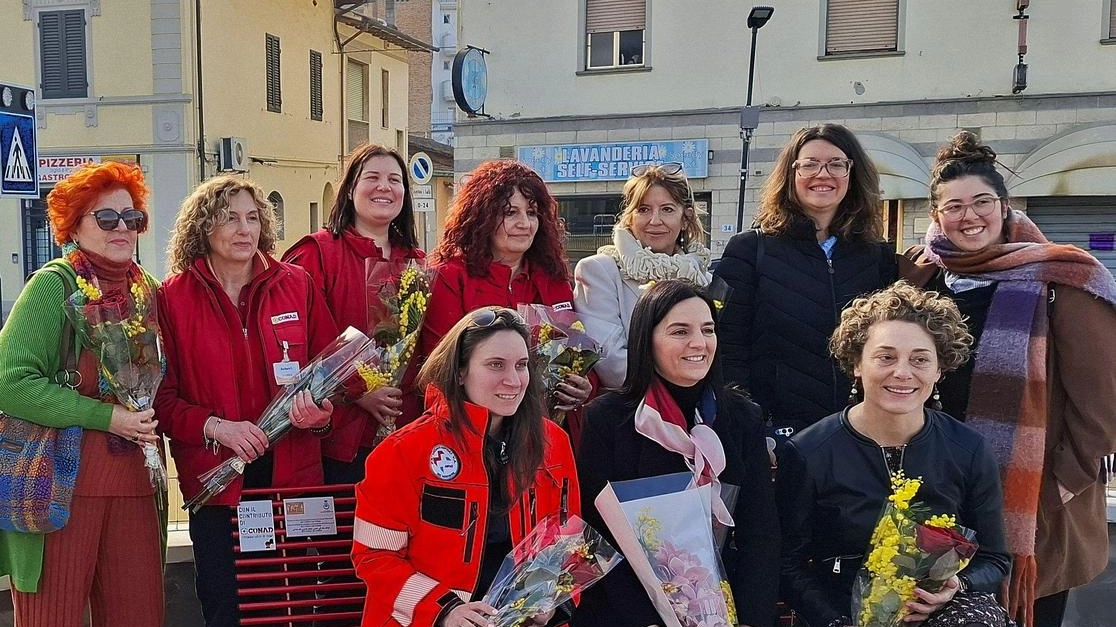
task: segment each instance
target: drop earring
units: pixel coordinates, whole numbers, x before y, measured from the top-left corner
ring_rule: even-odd
[[[848,405],[850,406],[854,405],[859,402],[859,392],[858,387],[859,381],[859,377],[855,378],[849,393],[848,400]]]
[[[932,398],[930,405],[931,408],[937,411],[942,411],[943,408],[940,399],[940,395],[937,384],[935,384],[933,389]]]

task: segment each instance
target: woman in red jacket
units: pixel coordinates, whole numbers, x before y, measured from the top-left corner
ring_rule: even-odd
[[[468,312],[483,306],[502,306],[514,309],[518,304],[544,304],[560,309],[572,309],[573,291],[557,216],[557,203],[542,180],[534,171],[514,160],[487,161],[473,171],[456,195],[446,223],[442,240],[431,256],[437,271],[420,341],[421,354],[428,355],[445,333]],[[583,404],[591,392],[590,382],[584,377],[569,374],[555,392],[560,410],[573,411]],[[403,419],[417,417],[417,408],[405,407]]]
[[[542,519],[555,514],[562,520],[579,512],[579,494],[572,451],[568,438],[557,425],[542,417],[545,405],[542,382],[528,352],[528,330],[518,314],[506,308],[486,307],[469,313],[452,327],[433,351],[418,377],[427,386],[427,410],[418,420],[388,437],[368,458],[365,479],[357,485],[352,559],[357,573],[368,585],[362,626],[470,627],[487,625],[495,609],[479,600],[487,591],[505,555]],[[535,617],[531,624],[543,626],[555,618],[552,612]]]
[[[365,144],[350,153],[326,227],[302,238],[283,255],[283,261],[300,265],[312,276],[316,290],[324,297],[339,330],[349,326],[368,332],[369,326],[366,281],[366,267],[370,261],[388,263],[396,273],[402,270],[409,259],[423,259],[426,255],[418,246],[412,202],[404,158],[393,149],[374,144]],[[374,445],[380,425],[393,426],[402,413],[402,392],[396,387],[383,387],[357,402],[358,406],[342,408],[335,417],[333,432],[322,442],[325,479],[329,484],[354,483],[362,479],[365,459]]]
[[[169,437],[183,495],[188,500],[201,492],[198,476],[235,455],[247,463],[243,477],[190,516],[190,536],[193,544],[197,592],[207,627],[239,625],[229,505],[237,505],[242,487],[280,487],[321,485],[322,479],[320,438],[329,432],[332,406],[327,400],[320,409],[305,392],[296,399],[290,415],[294,429],[272,447],[254,422],[286,381],[336,336],[336,330],[320,296],[304,269],[272,259],[277,227],[272,208],[261,189],[251,181],[232,175],[205,180],[181,205],[169,246],[168,263],[172,274],[158,291],[159,316],[168,368],[155,402],[161,430]]]

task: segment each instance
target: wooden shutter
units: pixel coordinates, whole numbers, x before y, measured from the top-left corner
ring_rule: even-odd
[[[85,16],[82,10],[42,12],[39,16],[41,89],[43,99],[58,98],[84,98],[88,96],[87,61],[85,30]]]
[[[586,33],[593,33],[638,30],[644,30],[646,19],[646,0],[586,0]]]
[[[368,100],[367,67],[363,64],[349,61],[346,72],[346,107],[348,119],[368,122]]]
[[[858,52],[889,51],[897,51],[898,35],[898,8],[899,0],[828,0],[826,16],[826,55]]]
[[[312,120],[321,121],[323,117],[322,74],[322,56],[320,52],[310,50],[310,114]]]
[[[266,88],[267,110],[271,112],[281,112],[282,101],[281,96],[280,71],[280,41],[278,37],[267,33],[265,37],[266,65]]]

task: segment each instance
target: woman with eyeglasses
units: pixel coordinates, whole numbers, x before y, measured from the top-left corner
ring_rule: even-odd
[[[437,272],[420,340],[420,355],[428,355],[448,330],[468,312],[483,306],[501,306],[513,308],[520,304],[541,304],[567,310],[573,307],[573,296],[561,233],[557,220],[557,203],[538,174],[520,163],[508,159],[482,163],[464,182],[454,198],[441,241],[430,256]],[[559,402],[557,409],[569,412],[578,409],[589,396],[592,387],[587,378],[571,374],[559,385],[555,394]],[[412,393],[405,400],[404,421],[414,419],[422,411]]]
[[[896,280],[897,268],[894,251],[884,240],[877,170],[852,132],[837,124],[825,124],[796,131],[779,155],[764,186],[754,228],[731,238],[715,274],[731,288],[718,324],[726,381],[742,385],[762,407],[773,445],[843,407],[851,383],[830,357],[826,343],[843,308],[856,297],[881,288]]]
[[[570,441],[560,427],[543,417],[546,405],[542,381],[528,350],[529,332],[520,316],[509,308],[485,307],[464,315],[439,341],[419,373],[418,381],[426,387],[426,412],[417,420],[389,436],[368,456],[365,477],[357,486],[352,559],[356,571],[372,593],[366,598],[362,626],[485,627],[496,610],[482,601],[504,557],[536,524],[551,515],[563,521],[579,513],[580,498]],[[536,617],[526,625],[539,626],[563,622],[570,609],[564,607]]]
[[[965,130],[940,149],[932,171],[930,194],[932,220],[924,245],[907,252],[917,265],[903,268],[908,277],[955,299],[976,339],[975,359],[939,384],[940,403],[947,412],[977,430],[992,444],[1005,488],[1005,526],[1014,563],[1006,601],[1013,616],[1035,627],[1055,627],[1061,624],[1069,590],[1088,582],[1106,568],[1108,539],[1105,511],[1105,488],[1100,478],[1104,457],[1116,449],[1116,426],[1111,410],[1116,401],[1116,371],[1107,365],[1116,362],[1116,283],[1105,267],[1082,249],[1050,242],[1024,213],[1011,209],[1007,189],[993,150]]]
[[[0,531],[0,574],[11,578],[15,623],[21,626],[81,626],[87,607],[95,625],[122,624],[161,627],[164,616],[161,537],[164,533],[141,447],[159,441],[154,410],[131,412],[112,395],[100,374],[98,350],[80,343],[63,309],[66,301],[79,289],[78,279],[107,299],[130,299],[133,292],[154,290],[158,282],[133,261],[139,234],[149,226],[146,199],[149,192],[138,166],[112,162],[83,166],[56,185],[46,199],[54,239],[63,249],[63,258],[49,262],[28,280],[0,334],[0,412],[41,425],[56,428],[80,427],[80,456],[67,523],[59,530],[46,534]],[[42,508],[51,503],[50,480],[47,476]],[[6,438],[5,447],[19,442]]]
[[[624,383],[627,371],[628,332],[635,304],[642,292],[640,288],[650,282],[679,278],[689,280],[700,286],[708,286],[712,278],[709,270],[710,253],[704,244],[705,232],[694,205],[693,194],[681,163],[635,166],[622,191],[621,213],[613,232],[613,243],[599,249],[597,254],[580,260],[575,269],[575,307],[589,334],[603,344],[603,354],[595,369],[604,388],[619,389]]]
[[[402,271],[409,259],[424,259],[425,253],[419,248],[405,159],[393,149],[375,144],[363,144],[349,155],[326,227],[302,238],[283,254],[283,261],[301,266],[310,274],[340,329],[351,326],[368,332],[369,322],[366,281],[366,265],[378,263],[391,264],[393,271]],[[323,440],[324,467],[327,484],[351,484],[363,477],[364,461],[376,442],[376,435],[381,425],[393,426],[403,413],[403,397],[400,389],[385,386],[357,401],[356,405],[339,409],[332,434]]]
[[[732,511],[721,500],[717,519],[733,528],[722,555],[742,626],[771,627],[775,622],[780,537],[759,408],[737,389],[722,385],[716,360],[718,338],[715,330],[716,306],[705,290],[690,281],[678,279],[657,282],[640,296],[632,312],[627,355],[627,375],[623,390],[598,397],[587,407],[586,424],[578,457],[585,520],[601,531],[607,530],[593,502],[608,483],[689,471],[701,485],[712,481],[716,495],[722,482],[740,488]],[[577,626],[644,627],[663,623],[629,564],[623,562],[594,587],[585,592],[572,623]],[[695,515],[693,525],[712,524],[711,520]]]
[[[242,476],[189,517],[198,595],[206,627],[232,627],[239,624],[232,515],[244,488],[315,486],[323,483],[321,439],[330,433],[332,405],[328,400],[317,407],[308,391],[297,396],[290,412],[292,430],[272,447],[255,422],[269,403],[337,333],[319,291],[303,268],[277,261],[271,256],[277,237],[275,212],[260,186],[241,176],[225,175],[207,179],[184,200],[173,229],[168,250],[169,277],[160,288],[158,303],[168,370],[154,404],[162,420],[160,428],[169,438],[185,501],[201,493],[199,475],[236,456],[246,464]]]

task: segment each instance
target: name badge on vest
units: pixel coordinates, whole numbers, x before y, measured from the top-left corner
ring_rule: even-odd
[[[285,386],[294,383],[298,380],[298,376],[300,369],[300,365],[298,361],[291,361],[289,358],[289,346],[287,341],[282,341],[283,357],[282,361],[273,363],[273,372],[276,385],[281,386]]]

